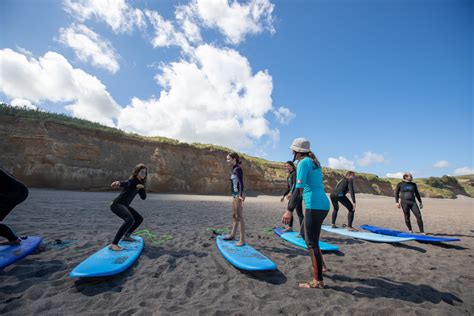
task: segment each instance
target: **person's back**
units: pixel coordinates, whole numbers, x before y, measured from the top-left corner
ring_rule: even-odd
[[[297,173],[305,175],[304,180],[305,184],[303,192],[303,196],[306,208],[309,209],[330,210],[329,201],[324,190],[323,176],[321,167],[316,166],[313,162],[311,158],[307,157],[298,163],[297,169]]]

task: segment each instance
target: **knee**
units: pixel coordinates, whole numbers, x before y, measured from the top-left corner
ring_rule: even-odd
[[[129,225],[134,225],[135,223],[135,218],[134,220],[133,216],[128,216],[123,220]]]
[[[142,216],[138,214],[139,215],[135,218],[135,222],[138,226],[139,225],[143,222],[143,218]]]

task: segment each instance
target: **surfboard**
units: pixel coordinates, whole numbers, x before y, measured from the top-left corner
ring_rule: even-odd
[[[22,238],[22,242],[18,245],[0,245],[0,269],[2,269],[34,252],[40,245],[42,241],[42,238],[38,236],[27,236],[26,238]]]
[[[277,269],[277,265],[272,261],[268,258],[247,244],[243,246],[239,247],[236,246],[237,241],[233,240],[229,241],[224,240],[222,235],[218,235],[216,239],[216,244],[218,249],[224,258],[230,263],[234,266],[239,269],[253,271],[273,270]]]
[[[385,235],[401,237],[413,238],[418,241],[438,243],[439,242],[447,242],[460,241],[460,238],[453,238],[441,237],[421,235],[408,233],[404,233],[404,232],[380,227],[367,225],[362,225],[361,228],[366,230],[372,232]]]
[[[279,227],[278,227],[274,229],[274,232],[283,239],[293,244],[302,248],[307,249],[307,247],[306,243],[303,238],[302,238],[298,232],[284,232],[283,228]],[[340,247],[321,241],[320,239],[319,244],[319,246],[322,252],[323,251],[338,251]]]
[[[393,243],[405,242],[406,241],[414,240],[414,238],[389,236],[385,235],[368,232],[359,232],[361,231],[355,232],[349,231],[348,229],[342,228],[333,228],[328,225],[322,225],[322,229],[325,231],[345,236],[359,239],[364,240],[376,242]]]
[[[138,236],[131,236],[136,240],[134,242],[122,241],[118,244],[125,249],[121,251],[114,251],[109,249],[109,245],[96,252],[83,261],[71,271],[70,276],[72,278],[89,277],[98,277],[115,275],[124,271],[132,265],[138,258],[143,250],[144,244],[143,238]]]

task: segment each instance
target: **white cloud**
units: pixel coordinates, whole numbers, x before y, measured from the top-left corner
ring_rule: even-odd
[[[105,69],[112,73],[116,73],[120,67],[117,60],[118,58],[110,42],[88,28],[84,25],[81,24],[77,25],[73,25],[68,28],[62,28],[59,30],[60,36],[59,41],[65,45],[73,48],[78,59],[84,62],[91,62],[94,66]]]
[[[386,177],[391,178],[395,178],[402,179],[403,177],[404,172],[396,172],[394,173],[388,173],[387,172]]]
[[[210,45],[200,45],[193,52],[192,61],[183,61],[162,65],[162,71],[155,79],[164,88],[158,99],[141,100],[136,98],[122,111],[118,120],[118,127],[146,135],[160,135],[179,139],[183,141],[213,143],[240,149],[249,148],[254,144],[265,139],[279,140],[279,131],[271,129],[265,115],[272,110],[272,77],[266,72],[262,71],[252,74],[252,70],[247,59],[234,50],[217,48]]]
[[[454,170],[454,174],[455,176],[468,175],[474,174],[474,169],[469,167],[461,167],[463,168],[458,168]]]
[[[53,52],[48,52],[38,59],[28,57],[9,49],[2,49],[0,53],[0,77],[9,79],[0,81],[0,92],[13,99],[22,99],[37,103],[44,101],[67,103],[66,108],[71,111],[74,116],[113,126],[113,119],[118,116],[120,108],[107,91],[105,86],[95,77],[71,66],[69,62],[60,54]]]
[[[281,124],[285,124],[285,125],[289,124],[290,121],[295,118],[296,115],[287,108],[285,107],[279,107],[278,109],[273,111],[273,112],[277,119]]]
[[[155,48],[160,47],[178,46],[182,48],[184,52],[191,52],[191,47],[187,39],[184,34],[176,30],[172,22],[164,19],[158,12],[154,11],[146,10],[145,14],[148,18],[150,22],[153,26],[155,31],[155,36],[152,40],[152,44]]]
[[[64,9],[79,21],[83,22],[94,17],[107,23],[115,33],[130,32],[136,27],[143,29],[146,26],[143,12],[140,10],[132,7],[123,0],[64,0]]]
[[[236,1],[228,2],[228,0],[193,0],[190,4],[179,10],[183,17],[187,17],[187,21],[195,21],[199,20],[201,24],[209,28],[216,28],[225,36],[227,43],[238,44],[244,39],[247,34],[255,34],[260,33],[265,29],[272,33],[275,32],[272,15],[274,7],[269,0],[252,0],[245,4],[241,4]],[[195,30],[186,34],[195,34]]]
[[[432,166],[435,168],[440,168],[440,169],[449,167],[450,165],[448,161],[444,160],[441,160],[437,162]]]
[[[372,151],[367,151],[369,152],[365,152],[363,157],[357,161],[360,166],[366,167],[374,164],[379,163],[385,162],[385,159],[383,155],[371,152]]]
[[[342,156],[338,157],[340,158],[328,158],[328,166],[329,168],[338,169],[355,170],[355,165],[353,161],[349,160]]]
[[[37,109],[37,107],[33,105],[32,105],[31,101],[24,99],[18,98],[14,98],[10,103],[11,106],[18,107],[24,107],[30,109]]]

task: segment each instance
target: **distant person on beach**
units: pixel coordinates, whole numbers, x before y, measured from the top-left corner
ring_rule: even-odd
[[[116,234],[110,247],[111,250],[120,251],[124,249],[118,245],[118,244],[121,239],[125,241],[136,241],[130,236],[143,221],[143,217],[133,208],[130,205],[137,193],[143,201],[146,199],[146,192],[145,187],[147,179],[147,167],[143,164],[138,164],[134,169],[130,178],[126,181],[114,181],[111,185],[112,188],[122,188],[121,193],[112,201],[111,208],[112,212],[124,220],[124,222]]]
[[[292,210],[296,209],[297,214],[299,218],[300,227],[304,220],[303,209],[302,204],[302,200],[301,196],[294,202],[297,204],[293,204],[291,199],[292,195],[295,191],[296,187],[296,167],[292,161],[288,161],[284,164],[288,172],[287,183],[287,189],[279,201],[283,202],[285,198],[288,200],[288,208]],[[285,232],[289,232],[293,231],[293,217],[292,217],[289,224],[287,228],[284,229]]]
[[[402,208],[404,214],[405,222],[410,233],[414,233],[413,232],[410,219],[410,211],[412,211],[417,221],[420,233],[425,234],[424,231],[423,222],[420,209],[424,208],[423,207],[421,197],[417,187],[416,183],[413,182],[413,177],[411,173],[406,172],[403,176],[403,181],[398,184],[395,191],[396,208]],[[416,198],[420,203],[419,208],[416,202]]]
[[[240,224],[240,239],[236,246],[242,246],[246,243],[245,239],[245,224],[243,214],[243,206],[245,198],[244,184],[243,175],[243,171],[241,167],[241,161],[239,155],[234,152],[228,154],[226,160],[228,165],[231,167],[230,180],[231,193],[233,198],[232,203],[233,219],[232,223],[232,227],[230,235],[224,237],[224,240],[234,240],[238,229]]]
[[[0,168],[0,236],[8,239],[1,244],[4,245],[11,245],[20,244],[21,240],[10,227],[2,223],[5,218],[16,206],[24,201],[27,197],[29,192],[27,187],[4,169]]]
[[[304,288],[324,288],[323,275],[323,257],[319,247],[319,240],[322,223],[328,214],[330,206],[329,201],[325,193],[324,189],[322,169],[318,160],[311,150],[309,140],[302,138],[296,138],[290,147],[294,153],[293,161],[298,160],[297,172],[296,189],[292,197],[293,200],[297,199],[298,195],[302,195],[306,208],[300,234],[305,240],[309,250],[311,258],[313,275],[313,280],[309,282],[303,282],[299,283],[299,287]],[[283,215],[282,220],[283,224],[289,224],[292,217],[292,210],[287,210]]]
[[[354,213],[356,209],[356,205],[355,192],[353,182],[355,175],[354,171],[348,171],[345,175],[337,184],[330,196],[331,201],[334,209],[332,215],[332,227],[337,229],[336,222],[337,216],[339,208],[339,202],[346,207],[348,211],[348,222],[347,226],[349,230],[353,231],[357,230],[353,228]],[[348,199],[346,195],[349,191],[350,193],[352,202]]]

